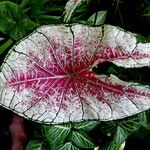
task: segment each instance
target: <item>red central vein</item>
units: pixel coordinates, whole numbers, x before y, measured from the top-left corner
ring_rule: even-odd
[[[38,78],[30,79],[19,81],[18,81],[11,83],[7,83],[11,86],[18,84],[22,84],[28,82],[39,80],[48,79],[46,80],[51,79],[62,79],[67,77],[71,77],[68,75],[56,75],[58,76],[46,77],[42,77]]]

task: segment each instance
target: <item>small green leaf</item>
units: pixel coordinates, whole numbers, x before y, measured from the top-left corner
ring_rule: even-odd
[[[68,142],[64,144],[64,145],[57,149],[58,150],[81,150],[75,146],[70,142]]]
[[[138,115],[139,117],[140,124],[147,129],[150,130],[150,110],[143,112]]]
[[[106,17],[107,11],[100,11],[96,13],[95,13],[88,19],[87,23],[91,25],[99,25],[104,24]]]
[[[37,22],[38,22],[42,24],[56,24],[61,23],[61,17],[59,16],[52,16],[44,15],[40,15],[40,16],[36,18]]]
[[[82,130],[81,129],[85,131],[89,131],[93,129],[98,125],[101,123],[98,121],[83,121],[85,122],[76,123],[72,126],[76,129]]]
[[[117,130],[114,137],[114,141],[116,144],[117,145],[121,145],[127,138],[129,133],[124,129],[120,126],[119,127],[118,125]]]
[[[134,120],[135,119],[131,120],[124,121],[120,123],[119,124],[116,129],[116,131],[114,135],[114,141],[116,144],[117,145],[121,145],[127,138],[131,133],[138,129],[139,129],[140,126],[136,119]]]
[[[70,132],[71,128],[71,125],[69,124],[65,124],[67,125],[58,125],[44,126],[43,131],[44,129],[44,134],[46,135],[44,135],[47,139],[49,141],[56,144],[59,143],[59,145],[62,141],[63,142]]]
[[[9,46],[13,44],[13,40],[12,39],[8,39],[6,42],[1,45],[0,46],[0,54],[2,54]]]
[[[30,140],[26,148],[26,150],[48,150],[49,149],[44,142],[45,141],[37,140]]]
[[[102,146],[100,146],[99,150],[119,150],[119,149],[121,145],[119,146],[117,146],[114,142],[114,141],[111,142],[106,144]]]
[[[0,2],[0,21],[1,19],[0,27],[0,31],[8,35],[13,39],[15,40],[19,40],[21,38],[27,34],[25,33],[29,30],[32,30],[39,25],[35,23],[30,20],[26,14],[25,16],[25,14],[20,6],[15,3],[7,1],[3,1],[5,2]]]
[[[82,131],[78,132],[80,131],[76,132],[78,131],[72,131],[71,136],[72,142],[74,142],[78,147],[85,148],[94,148],[94,144],[90,138],[85,132],[80,132]]]

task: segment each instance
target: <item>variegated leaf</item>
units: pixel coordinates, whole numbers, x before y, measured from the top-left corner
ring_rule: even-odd
[[[64,22],[68,23],[70,20],[77,7],[79,6],[82,1],[85,1],[83,0],[69,0],[66,5],[65,7],[64,18]]]
[[[150,43],[138,43],[135,35],[129,32],[126,32],[119,28],[110,25],[106,25],[99,27],[91,27],[77,24],[71,26],[61,25],[43,26],[39,28],[29,36],[25,38],[12,48],[6,58],[1,68],[0,77],[0,105],[1,105],[19,114],[20,115],[38,122],[51,123],[76,122],[84,120],[111,120],[118,119],[133,115],[150,108],[150,90],[149,86],[142,86],[137,83],[123,81],[115,76],[97,75],[92,71],[92,68],[106,61],[110,61],[119,66],[128,67],[136,67],[149,66],[150,60]]]

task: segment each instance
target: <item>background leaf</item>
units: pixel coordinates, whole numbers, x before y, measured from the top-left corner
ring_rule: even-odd
[[[96,13],[95,13],[88,19],[87,23],[91,25],[100,25],[104,24],[106,17],[107,11],[100,11]]]
[[[28,146],[27,144],[26,150],[48,150],[49,149],[45,144],[43,141],[37,140],[31,140],[30,142],[29,140]]]
[[[11,39],[9,39],[1,45],[0,46],[0,55],[9,47],[11,46],[9,45],[12,45],[14,41]]]
[[[82,130],[87,132],[92,130],[94,128],[100,124],[100,122],[98,121],[83,121],[85,122],[75,123],[74,122],[73,126],[75,129]]]
[[[60,143],[59,144],[63,143],[66,138],[69,134],[71,130],[71,125],[69,124],[65,124],[67,125],[56,125],[48,126],[44,126],[43,131],[44,129],[43,133],[44,131],[44,135],[47,139],[49,141],[55,144],[56,144]]]
[[[18,4],[11,2],[7,1],[3,2],[0,2],[0,21],[1,19],[0,27],[0,31],[10,36],[12,39],[17,40],[18,40],[23,37],[28,33],[30,33],[26,31],[30,31],[32,30],[39,25],[30,20],[28,16],[24,14],[23,10],[21,8]]]
[[[66,143],[56,150],[81,150],[75,146],[70,142],[68,142]]]
[[[138,115],[139,116],[140,124],[148,130],[150,130],[150,110],[143,112]]]
[[[81,148],[94,148],[95,147],[94,144],[90,138],[85,132],[80,132],[82,131],[78,132],[80,131],[72,131],[71,136],[72,142],[76,144],[74,145],[76,145]]]

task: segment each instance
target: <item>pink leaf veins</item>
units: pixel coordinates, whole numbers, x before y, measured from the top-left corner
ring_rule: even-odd
[[[150,90],[149,86],[143,86],[137,83],[123,81],[115,76],[97,75],[92,72],[92,68],[103,62],[110,61],[119,66],[122,66],[127,68],[136,67],[149,66],[150,60],[150,43],[138,43],[135,35],[129,32],[126,32],[119,28],[113,26],[107,25],[100,27],[90,27],[82,25],[73,25],[69,27],[64,25],[58,25],[56,26],[43,26],[37,29],[37,30],[21,41],[11,49],[1,68],[0,77],[0,105],[9,109],[24,117],[40,122],[49,123],[54,123],[73,122],[85,120],[111,120],[123,118],[140,112],[150,108]]]

